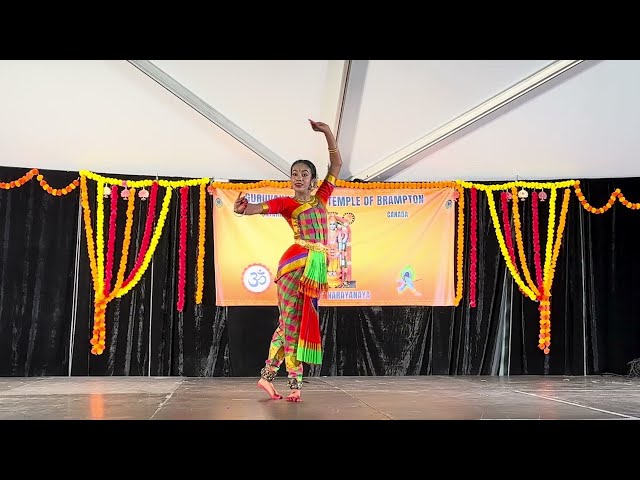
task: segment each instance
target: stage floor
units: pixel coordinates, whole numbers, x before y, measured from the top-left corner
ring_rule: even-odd
[[[281,400],[272,400],[256,386],[257,378],[131,377],[56,377],[0,378],[0,420],[432,420],[492,420],[515,419],[574,420],[640,420],[640,379],[621,376],[562,377],[520,376],[501,377],[483,376],[420,376],[416,377],[308,377],[303,385],[303,403],[291,403]],[[288,394],[285,378],[277,377],[274,383],[282,395]]]

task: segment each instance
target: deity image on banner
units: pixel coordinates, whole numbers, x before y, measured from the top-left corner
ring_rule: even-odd
[[[327,274],[329,288],[355,288],[356,284],[355,280],[352,280],[352,246],[352,236],[351,225],[355,220],[355,215],[351,213],[347,213],[341,216],[336,212],[329,212],[328,217],[329,231],[328,238],[328,269]]]

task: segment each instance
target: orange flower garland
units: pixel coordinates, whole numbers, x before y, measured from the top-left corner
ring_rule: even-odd
[[[603,207],[597,208],[594,207],[589,204],[580,188],[580,181],[576,180],[574,186],[575,194],[583,208],[593,214],[601,214],[606,212],[612,207],[616,200],[616,199],[626,207],[633,210],[640,210],[640,202],[629,202],[624,196],[619,188],[617,188],[612,192],[608,201]]]
[[[60,189],[56,189],[51,187],[46,181],[42,175],[38,174],[36,178],[39,182],[40,186],[48,193],[55,196],[62,196],[66,195],[77,188],[78,184],[78,179],[74,180],[66,186]]]
[[[532,300],[537,301],[538,297],[534,291],[526,285],[524,280],[520,276],[517,268],[511,260],[508,248],[500,226],[500,221],[497,212],[493,192],[519,186],[534,189],[551,189],[551,197],[549,207],[548,242],[547,243],[545,263],[545,271],[549,270],[552,255],[553,237],[555,221],[555,201],[558,188],[567,188],[575,184],[576,180],[570,180],[558,182],[533,182],[519,181],[500,184],[486,185],[459,180],[455,183],[465,188],[475,188],[483,191],[487,194],[488,206],[499,246],[507,267],[521,291]]]
[[[500,226],[500,221],[497,212],[493,191],[491,190],[486,190],[489,209],[499,246],[507,267],[522,292],[532,300],[537,300],[536,294],[526,285],[520,276],[516,267],[511,261],[510,255]]]
[[[639,210],[640,208],[640,202],[629,202],[620,191],[619,189],[616,189],[616,192],[618,192],[618,201],[624,205],[626,207],[633,210]]]
[[[127,266],[129,249],[131,240],[131,233],[133,222],[133,216],[135,205],[135,188],[131,188],[129,191],[128,203],[127,208],[125,229],[119,268],[114,288],[107,299],[109,303],[116,295],[119,291],[124,281],[125,271]]]
[[[95,309],[93,334],[90,342],[93,346],[91,350],[92,354],[99,355],[103,353],[106,342],[106,307],[119,292],[124,281],[125,272],[127,264],[129,250],[131,238],[131,233],[133,222],[133,214],[135,206],[135,188],[130,188],[129,193],[127,208],[125,229],[119,268],[113,290],[107,296],[103,295],[96,295],[97,299]]]
[[[10,189],[20,187],[30,181],[35,175],[41,187],[48,193],[55,196],[61,196],[66,195],[77,188],[80,182],[76,179],[63,188],[59,189],[52,188],[46,181],[43,176],[39,173],[38,169],[34,168],[18,179],[10,182],[0,182],[0,189]]]
[[[528,273],[527,286],[519,274],[517,268],[511,260],[501,229],[493,195],[496,185],[484,188],[487,195],[489,209],[500,248],[508,268],[523,293],[533,300],[539,299],[540,326],[538,346],[546,354],[550,353],[551,338],[550,317],[550,293],[566,221],[571,190],[567,187],[572,185],[565,182],[558,182],[552,185],[532,184],[531,188],[551,188],[551,193],[549,207],[549,216],[545,257],[543,284],[538,286],[537,292],[532,288],[535,284]],[[516,229],[516,237],[520,254],[520,260],[523,265],[523,273],[527,264],[522,243],[521,227],[516,195],[513,196],[514,222]],[[562,186],[565,188],[562,206],[554,244],[555,216],[555,207],[557,196],[557,189]],[[477,184],[468,183],[467,188],[477,187]],[[514,195],[514,187],[518,182],[510,185]]]
[[[538,298],[540,298],[540,293],[537,287],[533,281],[527,264],[526,253],[524,248],[521,224],[519,212],[517,189],[514,185],[511,189],[512,197],[512,207],[515,233],[518,252],[523,274],[528,285]]]
[[[164,227],[169,209],[173,191],[173,187],[166,187],[166,191],[159,214],[157,222],[153,231],[148,248],[144,255],[138,268],[129,281],[116,293],[116,297],[120,298],[130,291],[140,281],[148,266],[155,251]]]
[[[581,181],[577,180],[574,185],[575,193],[579,201],[583,208],[591,213],[596,214],[601,214],[609,210],[615,203],[616,199],[621,193],[620,189],[616,189],[615,191],[611,193],[610,197],[606,204],[602,207],[596,208],[590,205],[584,196],[581,190],[580,186],[580,182]]]
[[[552,258],[548,277],[545,282],[545,284],[550,291],[555,274],[557,261],[562,240],[563,233],[566,225],[566,219],[568,211],[568,204],[571,192],[570,189],[565,189],[558,227],[556,233],[556,239],[554,245]]]
[[[199,209],[199,229],[198,244],[197,267],[197,279],[195,299],[195,304],[201,304],[203,299],[204,277],[205,238],[206,224],[206,184],[200,184]]]
[[[456,295],[454,301],[454,306],[458,306],[462,298],[463,290],[463,265],[464,243],[464,191],[461,186],[455,185],[455,189],[458,193],[458,222],[457,245],[457,253],[456,274],[457,278],[456,291]]]
[[[18,179],[8,182],[0,182],[0,189],[10,189],[20,187],[31,180],[34,175],[35,177],[38,173],[38,169],[32,169],[24,175]]]
[[[93,230],[91,220],[91,215],[90,206],[88,200],[88,190],[85,176],[81,176],[81,203],[83,210],[88,254],[91,274],[94,286],[94,291],[98,292],[98,277],[95,254],[95,247],[93,239]]]
[[[116,295],[120,290],[124,277],[130,244],[133,221],[133,215],[135,204],[135,189],[130,189],[127,208],[127,218],[125,228],[125,237],[123,243],[119,269],[114,287],[108,296],[103,292],[100,284],[104,284],[104,279],[100,282],[96,257],[96,249],[93,238],[93,230],[91,220],[91,213],[88,198],[87,178],[83,174],[80,181],[81,193],[81,203],[83,210],[89,260],[95,295],[94,304],[94,319],[93,334],[90,342],[92,346],[91,353],[98,355],[103,353],[106,342],[106,306]],[[100,184],[97,191],[99,204],[98,211],[103,204],[101,195]],[[104,221],[104,211],[102,216],[96,215]],[[98,248],[101,252],[104,248]]]
[[[558,256],[566,223],[566,218],[568,210],[568,203],[570,198],[571,190],[567,188],[564,193],[559,222],[557,230],[557,234],[553,248],[553,254],[548,268],[545,268],[544,277],[544,289],[539,307],[540,317],[539,323],[540,327],[538,346],[546,354],[550,353],[551,338],[550,305],[551,288],[555,274],[555,269]],[[551,196],[554,197],[555,189]]]
[[[98,182],[96,189],[97,200],[96,211],[96,257],[98,288],[101,295],[104,290],[104,197],[103,193],[105,184],[102,182]]]

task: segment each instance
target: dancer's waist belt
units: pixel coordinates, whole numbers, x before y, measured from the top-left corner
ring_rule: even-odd
[[[311,251],[327,253],[329,248],[321,242],[315,242],[299,239],[295,239],[295,243]]]

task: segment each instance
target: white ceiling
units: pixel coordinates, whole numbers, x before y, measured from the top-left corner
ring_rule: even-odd
[[[0,165],[75,171],[85,169],[111,174],[257,180],[286,178],[286,169],[296,158],[311,158],[324,176],[328,159],[323,136],[310,130],[307,118],[324,121],[335,127],[344,162],[342,177],[397,181],[555,179],[640,176],[640,168],[635,157],[640,145],[640,137],[636,133],[636,112],[640,111],[640,61],[583,61],[484,116],[476,116],[478,109],[495,101],[502,92],[511,92],[537,72],[563,62],[550,60],[396,61],[318,61],[227,60],[130,62],[122,60],[68,61],[0,61]],[[142,63],[164,71],[165,86],[140,69]],[[455,131],[451,128],[467,114],[474,118]]]

